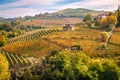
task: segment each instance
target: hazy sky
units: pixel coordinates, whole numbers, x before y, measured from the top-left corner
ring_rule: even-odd
[[[120,4],[120,0],[0,0],[0,17],[4,17],[8,18],[20,16],[33,15],[46,12],[54,12],[62,9],[69,8],[85,8],[90,9],[101,10],[112,11],[116,10],[119,4]]]

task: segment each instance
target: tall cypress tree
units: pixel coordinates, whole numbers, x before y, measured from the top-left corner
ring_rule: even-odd
[[[118,8],[116,12],[115,11],[117,18],[117,27],[120,27],[120,5],[118,5]]]

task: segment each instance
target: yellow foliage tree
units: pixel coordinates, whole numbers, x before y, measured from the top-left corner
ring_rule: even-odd
[[[108,23],[107,17],[102,17],[104,18],[100,19],[100,26],[105,27],[109,24]]]
[[[117,23],[117,17],[113,15],[111,15],[107,17],[108,21],[108,24],[111,24],[116,25]]]
[[[109,15],[111,16],[104,17],[101,19],[100,19],[99,23],[101,27],[105,27],[110,29],[112,31],[115,27],[117,23],[117,17],[114,15]]]
[[[10,72],[8,70],[8,62],[3,54],[0,53],[0,80],[10,80]]]
[[[6,37],[2,35],[0,35],[0,47],[6,44]]]

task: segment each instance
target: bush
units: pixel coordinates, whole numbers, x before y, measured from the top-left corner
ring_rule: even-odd
[[[108,37],[108,33],[106,32],[102,32],[101,35],[101,40],[102,42],[106,42]]]

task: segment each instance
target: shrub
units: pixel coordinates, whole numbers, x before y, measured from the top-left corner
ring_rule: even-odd
[[[108,37],[108,33],[106,32],[102,32],[101,35],[101,40],[102,42],[106,42]]]

